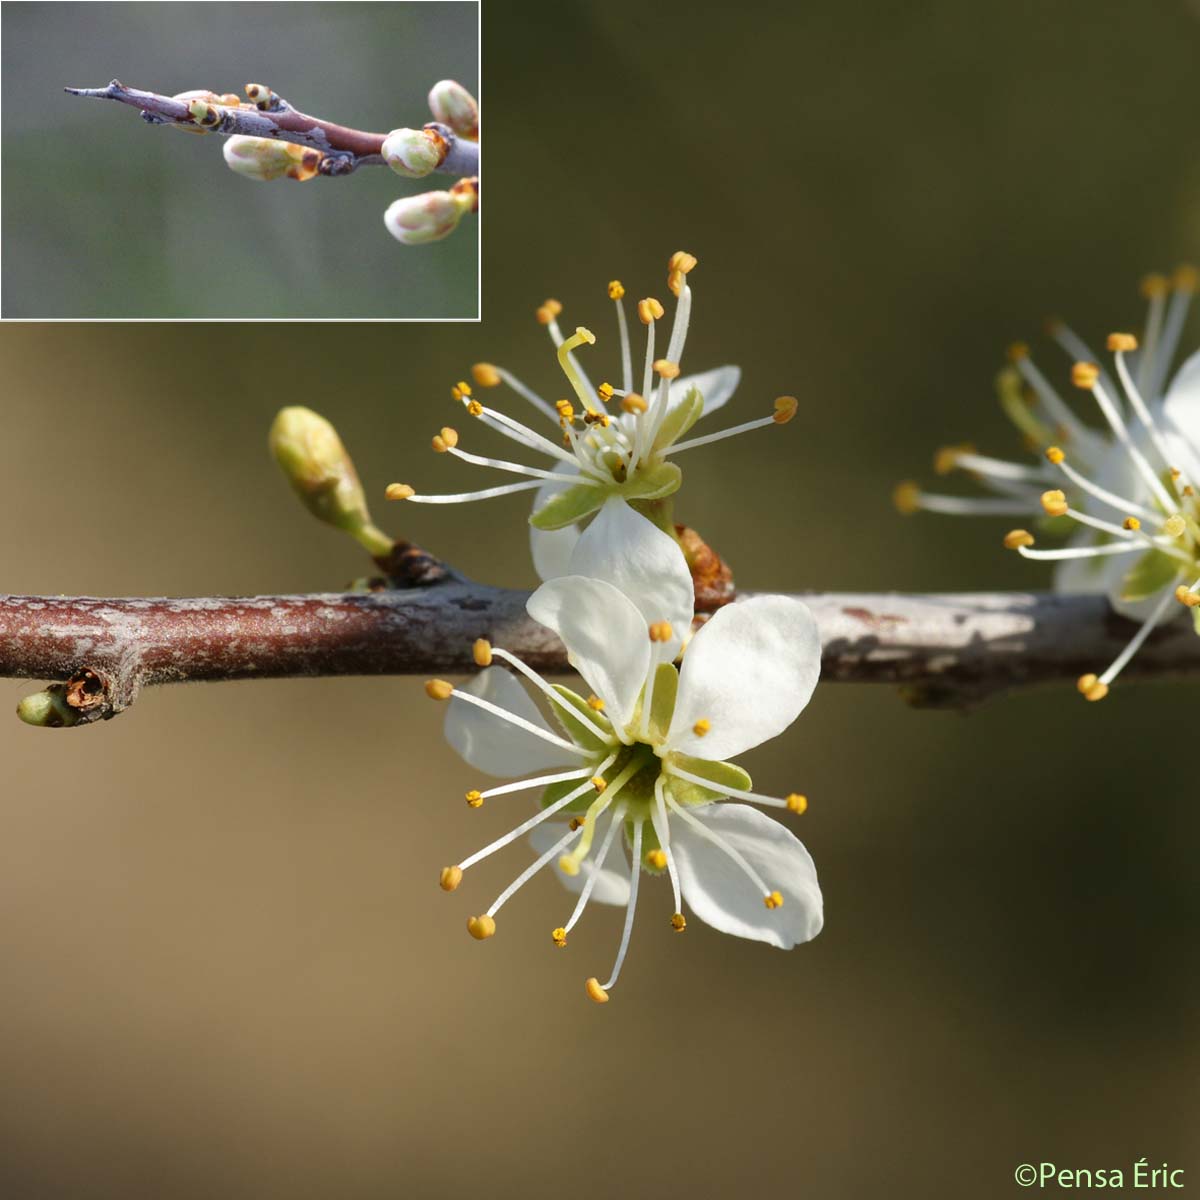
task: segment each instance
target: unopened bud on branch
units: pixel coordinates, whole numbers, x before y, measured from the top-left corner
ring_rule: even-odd
[[[458,136],[471,140],[479,140],[479,109],[476,100],[462,85],[453,80],[442,80],[434,85],[428,96],[430,109],[435,120],[449,126]]]
[[[355,467],[335,429],[329,421],[307,407],[291,406],[279,410],[269,433],[270,451],[305,506],[316,518],[350,534],[374,556],[390,554],[394,543],[373,524]]]
[[[16,711],[19,719],[25,723],[33,726],[54,728],[75,726],[80,719],[81,713],[67,703],[63,688],[59,684],[45,690],[26,696],[18,703]]]
[[[400,199],[390,205],[384,215],[385,226],[396,239],[406,245],[419,245],[441,240],[453,232],[466,212],[474,211],[478,205],[478,193],[472,181],[463,180],[450,191],[437,191]]]
[[[227,165],[237,173],[254,180],[263,181],[286,177],[302,181],[310,179],[319,173],[319,166],[324,156],[320,151],[288,142],[239,135],[230,137],[224,142],[223,153]]]
[[[402,128],[391,131],[382,146],[382,154],[389,167],[399,175],[410,178],[422,178],[436,170],[444,160],[448,149],[446,141],[434,131]]]

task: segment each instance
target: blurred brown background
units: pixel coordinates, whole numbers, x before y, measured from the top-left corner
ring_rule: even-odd
[[[163,687],[109,725],[66,733],[0,723],[6,780],[0,848],[0,1195],[50,1197],[607,1196],[1006,1197],[1019,1162],[1130,1169],[1141,1155],[1200,1173],[1195,780],[1187,743],[1195,688],[1123,685],[1094,707],[1067,690],[1019,696],[964,717],[908,711],[887,688],[822,687],[794,730],[747,762],[762,787],[805,789],[812,807],[795,825],[816,858],[827,897],[827,929],[788,955],[692,926],[672,936],[666,887],[647,886],[625,976],[604,1009],[584,999],[583,978],[609,968],[620,914],[596,908],[560,954],[547,935],[570,909],[553,878],[538,879],[506,909],[498,938],[476,945],[462,927],[530,860],[521,848],[496,857],[446,897],[436,871],[512,825],[520,800],[469,811],[460,796],[477,779],[439,740],[440,714],[413,680],[340,680]],[[1090,338],[1140,322],[1139,275],[1200,254],[1196,68],[1200,23],[1184,3],[850,4],[833,8],[619,3],[508,7],[493,0],[484,16],[490,163],[483,327],[340,327],[295,359],[255,328],[5,327],[0,333],[4,377],[5,588],[14,592],[237,593],[335,587],[364,569],[353,547],[303,514],[264,455],[265,430],[277,405],[306,402],[337,422],[374,497],[394,478],[435,490],[479,485],[479,473],[430,454],[427,439],[452,413],[447,388],[475,359],[495,359],[556,394],[555,366],[532,310],[549,294],[602,338],[591,361],[614,362],[607,280],[619,275],[635,297],[662,291],[666,256],[681,246],[699,255],[690,368],[740,361],[746,376],[727,423],[761,412],[780,391],[802,398],[797,422],[691,455],[680,511],[733,559],[744,588],[936,589],[1032,588],[1045,577],[998,549],[1003,524],[895,516],[888,497],[896,478],[927,474],[935,445],[967,438],[1000,453],[1015,447],[990,390],[1005,345],[1060,311]],[[463,509],[375,508],[386,527],[420,539],[481,580],[530,585],[521,497]],[[33,685],[6,681],[9,706]],[[501,447],[473,428],[466,445]]]

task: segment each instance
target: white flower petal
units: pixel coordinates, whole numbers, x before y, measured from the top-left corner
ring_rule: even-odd
[[[694,588],[691,574],[679,543],[617,497],[610,497],[579,539],[570,560],[570,574],[603,580],[613,585],[640,610],[646,627],[655,622],[665,620],[670,622],[678,641],[689,636],[694,607]]]
[[[815,938],[823,926],[823,902],[814,864],[803,844],[784,825],[743,804],[718,803],[689,811],[717,836],[737,850],[771,889],[776,889],[785,897],[781,908],[766,909],[763,898],[748,875],[722,850],[677,816],[670,819],[671,845],[684,899],[698,918],[722,932],[767,943],[786,949]]]
[[[580,528],[576,525],[568,525],[561,529],[550,531],[541,530],[530,525],[530,548],[535,570],[541,580],[545,581],[570,573],[569,567],[571,555],[580,536]],[[532,511],[536,512],[553,496],[572,485],[549,481],[536,491]],[[560,470],[565,474],[578,473],[571,468],[564,466]]]
[[[699,390],[704,399],[703,416],[707,416],[724,406],[740,383],[741,371],[739,366],[728,365],[682,378],[672,383],[670,410],[685,399],[690,389],[695,388]]]
[[[647,625],[638,608],[612,585],[603,581],[570,575],[546,582],[531,595],[526,608],[535,620],[554,631],[566,645],[569,661],[606,705],[606,715],[622,728],[628,724],[648,671],[651,650]]]
[[[471,766],[490,775],[508,778],[559,768],[579,766],[579,760],[528,732],[468,702],[452,697],[449,702],[444,729],[447,741]],[[494,666],[485,670],[460,689],[505,709],[544,729],[553,732],[523,686],[506,670]]]
[[[676,705],[667,740],[670,749],[706,759],[729,759],[779,734],[793,722],[810,699],[820,673],[820,640],[815,620],[805,604],[786,596],[759,596],[720,609],[693,638],[683,658]],[[692,727],[703,718],[710,728],[704,737],[696,736]]]
[[[570,876],[563,872],[554,864],[554,873],[565,888],[575,894],[579,894],[590,877],[599,870],[599,876],[591,892],[590,900],[612,905],[624,906],[628,902],[629,888],[629,868],[621,845],[622,839],[619,834],[612,842],[603,864],[599,864],[594,860],[607,830],[607,823],[598,822],[590,856],[583,861],[578,875]],[[534,849],[539,855],[548,851],[566,832],[565,824],[548,821],[537,827],[528,837]]]
[[[1200,455],[1200,351],[1187,359],[1173,378],[1163,403],[1163,410],[1170,423],[1184,440]]]

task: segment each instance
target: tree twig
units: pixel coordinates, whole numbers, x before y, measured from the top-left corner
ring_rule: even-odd
[[[558,674],[568,669],[560,642],[524,612],[527,593],[472,584],[437,564],[433,584],[377,592],[266,596],[248,598],[130,599],[0,596],[0,676],[65,680],[61,693],[83,723],[111,716],[131,704],[141,686],[172,682],[313,676],[426,674],[474,671],[471,643],[482,636],[518,654],[539,670]],[[1132,626],[1111,611],[1103,597],[1041,594],[834,594],[803,595],[821,627],[824,681],[900,684],[912,704],[961,709],[1011,690],[1039,684],[1066,684],[1105,665],[1127,641]],[[1200,678],[1200,642],[1184,619],[1156,630],[1121,679]]]
[[[206,105],[211,125],[198,121],[190,100],[127,87],[115,78],[104,88],[63,88],[71,95],[112,100],[138,108],[144,120],[152,124],[169,124],[195,132],[210,132],[228,136],[239,135],[287,141],[318,150],[327,156],[319,171],[324,175],[345,175],[362,165],[383,165],[382,146],[387,135],[361,131],[302,113],[271,91],[265,108],[249,103],[230,104],[214,103]],[[446,152],[436,171],[457,176],[473,176],[479,173],[479,144],[457,136],[448,126],[433,121],[425,126],[446,141]]]

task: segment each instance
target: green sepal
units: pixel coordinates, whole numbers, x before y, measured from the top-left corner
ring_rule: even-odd
[[[610,489],[602,486],[577,484],[555,494],[530,517],[530,525],[544,531],[551,531],[561,529],[580,521],[600,508],[610,493]]]
[[[601,740],[583,723],[558,705],[551,705],[553,715],[565,734],[577,745],[593,754],[603,754],[611,745]],[[611,722],[603,713],[593,710],[584,698],[565,686],[552,684],[553,690],[558,694],[573,708],[585,716],[608,736],[612,736]]]
[[[674,712],[678,686],[678,672],[671,663],[659,663],[656,669],[647,737],[651,744],[661,744],[666,738]],[[641,729],[644,694],[644,688],[635,707],[630,724],[633,729]]]
[[[654,500],[673,494],[680,487],[682,480],[682,472],[677,465],[668,461],[645,466],[639,465],[634,474],[633,478],[615,488],[617,494],[627,501],[636,500]]]
[[[652,456],[657,454],[683,437],[701,416],[704,408],[703,396],[697,388],[691,387],[682,401],[668,413],[655,437],[651,452]]]
[[[585,777],[551,784],[544,789],[539,802],[542,808],[547,808],[584,784],[588,784],[584,792],[561,811],[565,814],[580,814],[586,811],[598,794]]]
[[[1121,599],[1128,602],[1136,602],[1158,593],[1165,587],[1174,583],[1178,572],[1177,560],[1158,549],[1153,549],[1140,557],[1134,566],[1124,577],[1121,584]]]
[[[671,755],[671,762],[690,774],[709,780],[714,786],[710,789],[673,776],[668,776],[668,785],[674,800],[681,805],[693,805],[711,802],[726,796],[729,790],[746,791],[752,787],[751,777],[746,771],[732,763],[715,760],[705,760],[677,753]]]

